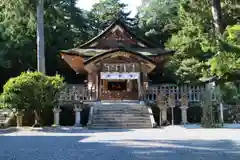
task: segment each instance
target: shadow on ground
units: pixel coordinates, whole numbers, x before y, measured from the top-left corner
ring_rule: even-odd
[[[21,131],[35,131],[49,133],[100,133],[117,132],[127,132],[134,131],[131,129],[92,129],[76,127],[46,127],[40,128],[24,127],[22,128],[13,127],[5,129],[0,129],[0,135],[3,134],[8,134]]]
[[[58,128],[50,127],[45,127],[39,130],[39,131],[43,132],[52,133],[98,133],[115,132],[129,132],[133,130],[129,129],[92,129],[76,127],[56,127]]]
[[[11,128],[1,129],[0,130],[0,136],[2,134],[6,134],[13,133],[18,131],[20,130],[16,127],[9,127]]]
[[[139,140],[135,139],[131,140],[110,140],[104,141],[98,140],[90,142],[88,140],[89,136],[43,136],[0,136],[0,160],[11,160],[15,159],[20,160],[31,160],[35,159],[40,160],[161,160],[159,159],[168,160],[240,160],[240,151],[237,143],[229,140],[210,141],[204,140]]]
[[[202,128],[203,129],[200,124],[187,124],[185,125],[179,125],[177,126],[182,127],[186,129],[201,129]],[[223,129],[240,129],[240,124],[229,124],[231,123],[227,124],[228,123],[224,124],[225,125],[221,128]],[[222,127],[218,127],[220,128]]]

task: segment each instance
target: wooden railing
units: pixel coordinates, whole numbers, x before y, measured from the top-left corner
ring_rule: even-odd
[[[189,102],[200,102],[202,94],[204,90],[204,86],[200,86],[184,85],[179,86],[167,84],[163,84],[161,85],[152,85],[145,91],[144,100],[152,102],[156,101],[156,98],[159,93],[163,93],[167,96],[170,94],[175,94],[176,96],[176,100],[180,100],[181,99],[181,95],[184,93],[188,94],[189,100]],[[87,88],[86,86],[77,84],[70,84],[61,92],[59,100],[62,101],[96,101],[96,92],[94,88]],[[216,97],[214,94],[212,98],[214,102],[215,99],[216,101]]]
[[[78,84],[70,84],[65,87],[65,88],[60,94],[59,102],[60,101],[87,101],[96,100],[96,93],[94,88],[88,88],[84,85]]]
[[[167,96],[170,94],[175,94],[176,96],[176,100],[180,100],[183,93],[187,94],[189,99],[189,102],[200,102],[203,91],[204,93],[205,86],[203,85],[198,85],[200,86],[194,85],[186,85],[188,84],[178,86],[176,85],[167,84],[163,84],[161,85],[153,85],[148,88],[145,94],[145,100],[148,101],[156,101],[156,98],[159,93],[163,93]],[[216,97],[214,93],[212,99],[214,102],[216,99]]]

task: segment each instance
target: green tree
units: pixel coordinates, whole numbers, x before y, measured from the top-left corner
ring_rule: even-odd
[[[211,10],[207,4],[210,4],[206,1],[182,1],[179,4],[178,16],[179,18],[179,31],[170,38],[166,44],[167,48],[169,48],[176,51],[175,55],[172,58],[168,63],[166,69],[173,68],[173,73],[178,77],[180,76],[181,81],[196,81],[204,75],[204,71],[207,67],[205,63],[207,59],[214,55],[215,42],[212,36],[213,31],[212,26],[210,22],[212,21],[211,14]],[[172,63],[175,65],[171,67]]]
[[[232,80],[233,75],[238,74],[239,74],[240,64],[240,40],[239,36],[240,32],[240,25],[235,25],[226,27],[225,31],[222,36],[221,43],[221,50],[219,50],[218,54],[214,55],[209,61],[209,65],[211,66],[211,75],[215,75],[221,79],[226,80],[224,81]]]
[[[94,4],[89,14],[89,18],[91,18],[93,26],[94,33],[95,35],[110,25],[114,20],[119,19],[124,22],[128,25],[131,26],[133,19],[131,18],[129,18],[129,16],[131,12],[126,12],[124,11],[127,6],[127,4],[123,3],[119,0],[100,0],[100,2]]]
[[[235,9],[238,5],[234,6],[232,1],[230,0],[222,2],[220,7],[219,5],[219,1],[216,0],[212,1],[205,1],[207,0],[199,1],[191,0],[185,1],[181,0],[179,4],[179,8],[177,16],[179,17],[179,31],[170,38],[166,44],[167,47],[176,51],[176,53],[173,57],[169,62],[168,68],[174,68],[173,72],[177,75],[182,75],[182,80],[187,80],[195,74],[196,80],[200,77],[218,76],[220,78],[227,78],[226,74],[232,72],[238,68],[238,47],[229,42],[228,38],[223,38],[224,33],[229,36],[228,30],[227,24],[237,23],[239,18],[236,14],[240,12]],[[197,70],[197,71],[201,70],[199,76],[199,72],[188,72],[182,73],[178,71],[187,71],[186,65],[181,63],[190,62],[192,58],[193,58],[201,64],[197,65],[202,67]],[[230,65],[230,60],[235,60],[231,65],[227,66],[228,62]],[[193,69],[195,65],[196,66],[193,62],[189,64],[194,64]],[[169,67],[171,65],[173,64],[175,66]],[[240,2],[235,2],[235,4]],[[235,15],[231,16],[228,15]]]
[[[35,118],[35,122],[34,126],[39,126],[40,124],[40,114],[43,108],[46,107],[54,107],[54,105],[56,105],[60,92],[63,89],[64,85],[63,78],[58,75],[51,77],[47,76],[42,73],[38,72],[25,72],[20,75],[20,76],[13,78],[9,79],[7,83],[4,86],[4,90],[1,96],[2,100],[5,105],[3,105],[12,109],[16,109],[17,112],[20,113],[24,110],[30,110],[34,111]]]
[[[0,28],[1,32],[0,37],[0,59],[8,63],[1,63],[0,66],[9,73],[14,73],[15,76],[29,68],[34,70],[37,68],[36,62],[37,58],[36,55],[37,51],[36,42],[37,37],[36,36],[37,25],[36,10],[37,10],[36,1],[28,0],[20,0],[16,2],[15,0],[2,0],[0,3]],[[75,7],[76,1],[63,0],[65,1],[57,0],[53,0],[51,1],[44,1],[44,16],[45,44],[46,66],[46,70],[48,74],[55,74],[56,70],[59,70],[59,61],[58,54],[61,49],[67,49],[72,48],[78,44],[84,42],[89,38],[88,27],[88,22],[86,17],[86,13]]]
[[[174,33],[179,29],[178,24],[179,18],[177,15],[179,7],[179,4],[180,0],[167,0],[169,1],[163,0],[151,0],[146,4],[148,5],[144,4],[143,5],[139,7],[138,12],[137,18],[139,19],[138,25],[140,29],[146,37],[149,40],[163,46],[164,44],[171,36]]]

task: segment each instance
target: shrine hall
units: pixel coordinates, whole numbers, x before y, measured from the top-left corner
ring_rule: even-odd
[[[90,107],[88,125],[97,128],[107,128],[111,127],[124,128],[145,128],[154,127],[156,123],[156,118],[154,119],[151,107],[148,106],[149,103],[157,103],[160,108],[160,121],[167,121],[167,110],[179,102],[184,98],[184,107],[181,105],[180,114],[180,121],[187,124],[187,115],[186,111],[190,102],[196,102],[200,101],[200,93],[204,87],[184,85],[180,87],[176,84],[177,80],[171,78],[171,74],[165,72],[165,65],[174,53],[174,51],[161,48],[157,45],[143,39],[134,34],[128,26],[119,20],[115,20],[114,22],[98,35],[85,43],[75,48],[64,50],[60,52],[62,58],[67,64],[80,78],[75,80],[75,84],[69,84],[65,91],[60,95],[60,102],[65,102],[72,103],[75,107],[76,115],[76,124],[80,123],[80,113],[84,105]],[[159,98],[161,101],[157,102]]]

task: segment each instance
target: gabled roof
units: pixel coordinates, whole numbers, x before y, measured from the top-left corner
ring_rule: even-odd
[[[144,55],[140,54],[136,52],[130,51],[125,49],[121,49],[121,48],[119,49],[113,49],[106,52],[100,54],[96,56],[90,58],[85,61],[84,64],[85,65],[95,60],[100,57],[110,53],[121,51],[123,52],[127,52],[143,58],[144,59],[154,64],[155,64],[155,61],[148,57]]]
[[[90,48],[88,49],[75,48],[67,50],[62,50],[61,53],[72,55],[84,56],[89,57],[96,56],[105,52],[111,51],[114,49],[94,49]],[[126,50],[139,53],[140,54],[147,56],[156,56],[161,55],[172,54],[175,52],[173,51],[168,50],[164,50],[161,48],[125,48]]]
[[[145,45],[149,48],[159,48],[156,45],[141,38],[137,36],[133,33],[130,30],[123,22],[120,22],[122,21],[118,19],[116,20],[108,27],[98,35],[85,43],[77,47],[78,48],[89,48],[90,45],[98,40],[104,36],[112,29],[117,25],[119,25],[121,27],[127,32],[135,39],[139,41]]]

